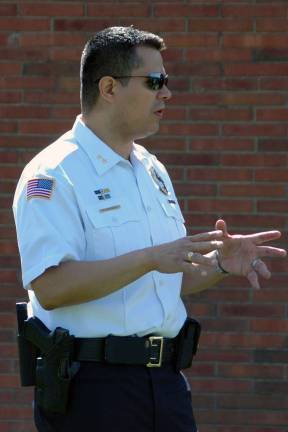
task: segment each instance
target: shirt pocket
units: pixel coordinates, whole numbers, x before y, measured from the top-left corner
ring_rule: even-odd
[[[158,200],[163,212],[164,212],[165,224],[166,230],[169,231],[170,241],[175,240],[182,237],[186,236],[186,229],[184,225],[185,221],[176,200],[171,199],[163,196],[164,197],[158,197]]]
[[[93,243],[92,248],[96,259],[106,259],[127,253],[138,248],[140,229],[139,230],[140,223],[138,213],[127,199],[122,199],[119,197],[97,202],[93,205],[87,206],[86,210],[92,229],[92,239]]]

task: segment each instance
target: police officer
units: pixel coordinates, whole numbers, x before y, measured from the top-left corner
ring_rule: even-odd
[[[155,157],[134,141],[156,133],[171,95],[161,53],[165,46],[164,41],[156,35],[129,27],[112,27],[97,33],[86,43],[81,60],[81,112],[71,130],[41,152],[25,167],[18,184],[13,205],[22,267],[23,284],[29,295],[30,315],[37,316],[51,331],[60,326],[75,336],[80,368],[70,385],[68,411],[64,414],[45,410],[35,400],[35,423],[39,431],[156,432],[196,432],[189,387],[185,378],[179,370],[183,365],[181,347],[177,341],[187,317],[185,308],[180,296],[208,288],[231,273],[246,276],[253,287],[259,288],[258,275],[269,279],[270,273],[261,257],[286,255],[284,250],[263,245],[267,241],[277,239],[281,233],[274,231],[245,236],[229,235],[224,220],[218,220],[214,231],[187,237],[181,211],[166,169]],[[179,368],[175,367],[176,358],[180,358]]]

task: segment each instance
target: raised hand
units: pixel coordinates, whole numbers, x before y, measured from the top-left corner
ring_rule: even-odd
[[[223,230],[217,230],[215,231],[207,232],[185,237],[172,242],[166,243],[150,248],[149,253],[152,255],[153,267],[157,271],[165,273],[186,272],[192,272],[191,262],[200,264],[214,268],[218,264],[214,256],[211,257],[203,255],[214,250],[223,247]]]
[[[220,219],[215,224],[216,230],[222,230],[223,234],[223,247],[219,251],[219,260],[222,268],[231,274],[244,276],[246,276],[253,288],[260,289],[259,276],[268,279],[272,276],[262,258],[269,257],[275,257],[282,258],[288,254],[284,249],[263,245],[267,242],[279,239],[282,234],[278,231],[273,231],[263,232],[247,235],[231,235],[228,233],[226,224],[224,220]]]

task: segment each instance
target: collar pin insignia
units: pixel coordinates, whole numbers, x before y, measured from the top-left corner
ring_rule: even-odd
[[[168,195],[170,194],[162,178],[156,171],[154,167],[151,167],[150,169],[150,173],[154,181],[157,185],[159,188],[159,189],[163,194]]]

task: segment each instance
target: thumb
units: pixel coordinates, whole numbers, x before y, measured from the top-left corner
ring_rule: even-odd
[[[228,236],[227,226],[226,223],[223,219],[218,219],[215,224],[215,229],[217,230],[221,230],[223,232],[224,236]]]

